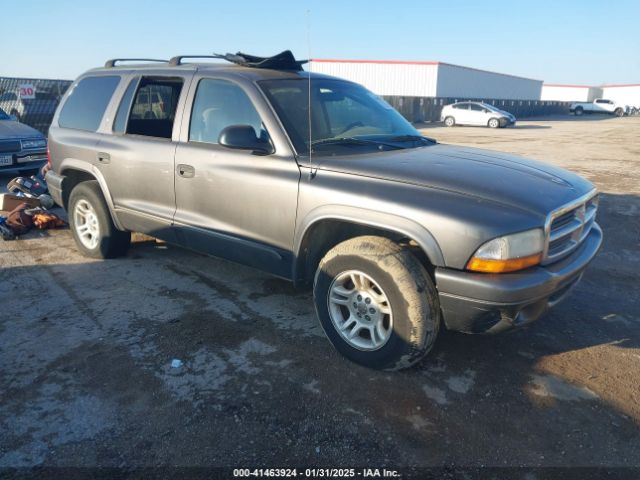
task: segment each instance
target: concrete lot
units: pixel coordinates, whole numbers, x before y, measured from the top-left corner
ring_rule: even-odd
[[[326,467],[479,465],[500,466],[640,466],[640,118],[589,117],[581,119],[556,118],[523,122],[510,129],[424,127],[424,133],[441,141],[524,154],[574,170],[592,180],[602,191],[599,219],[605,233],[604,248],[571,296],[543,319],[524,330],[487,338],[444,332],[430,356],[416,368],[398,373],[380,373],[355,366],[335,353],[316,321],[309,292],[297,292],[287,283],[254,270],[139,238],[125,259],[93,262],[78,255],[69,231],[33,232],[19,241],[0,242],[0,466],[134,466],[177,465],[261,467],[312,464]],[[180,368],[171,368],[173,358],[184,362]]]

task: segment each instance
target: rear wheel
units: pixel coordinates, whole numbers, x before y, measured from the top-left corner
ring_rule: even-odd
[[[83,255],[94,258],[114,258],[125,254],[130,244],[131,233],[118,230],[115,226],[97,181],[87,181],[79,184],[72,190],[69,200],[69,222],[71,231],[78,248]]]
[[[499,120],[495,118],[491,118],[488,122],[488,126],[491,128],[497,128],[501,125],[500,124]]]
[[[348,240],[334,247],[321,261],[314,280],[314,299],[317,315],[328,338],[336,349],[351,361],[370,368],[392,370],[406,368],[416,363],[428,353],[434,345],[440,325],[440,310],[436,290],[426,270],[410,252],[388,239],[374,236],[364,236]]]
[[[444,123],[447,127],[451,127],[455,126],[455,122],[456,124],[454,117],[450,116],[449,116],[445,118]]]

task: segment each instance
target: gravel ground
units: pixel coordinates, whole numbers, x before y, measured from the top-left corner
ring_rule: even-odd
[[[353,365],[336,354],[321,331],[314,314],[310,292],[294,290],[291,285],[257,271],[137,236],[126,259],[91,261],[78,255],[68,230],[33,232],[19,240],[0,244],[0,467],[67,466],[71,467],[216,466],[251,467],[309,465],[328,467],[363,466],[543,466],[640,466],[640,217],[639,118],[588,117],[578,120],[559,117],[518,123],[516,128],[500,129],[424,126],[423,132],[441,141],[524,154],[574,170],[592,180],[603,192],[598,219],[605,232],[605,246],[570,297],[538,322],[525,329],[496,336],[471,336],[443,331],[430,357],[411,370],[395,373],[376,372]]]

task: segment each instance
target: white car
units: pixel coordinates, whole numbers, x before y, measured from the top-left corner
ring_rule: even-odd
[[[504,127],[515,124],[516,120],[515,116],[508,112],[499,109],[491,105],[479,102],[474,102],[466,101],[448,105],[443,108],[441,114],[441,119],[447,127],[452,127],[456,125],[462,125],[487,126],[493,128]]]

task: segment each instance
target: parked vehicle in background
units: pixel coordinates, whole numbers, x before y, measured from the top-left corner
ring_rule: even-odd
[[[515,125],[516,121],[515,116],[494,106],[480,102],[465,101],[448,105],[443,108],[441,114],[441,119],[447,127],[452,127],[456,125],[483,126],[487,126],[492,128],[505,127],[509,125]]]
[[[35,98],[28,99],[23,98],[16,92],[8,92],[0,93],[0,108],[10,115],[15,116],[18,121],[31,124],[35,117],[47,117],[52,118],[58,103],[58,99],[54,94],[46,92],[35,92]]]
[[[597,98],[592,102],[579,102],[571,104],[570,108],[570,112],[577,116],[580,116],[584,114],[599,113],[614,115],[620,117],[625,114],[625,106],[608,99]]]
[[[0,108],[0,172],[5,170],[32,171],[35,173],[39,168],[43,166],[47,159],[47,142],[44,136],[38,131],[15,120],[15,117],[10,116]]]
[[[158,91],[159,87],[155,86],[149,86],[137,96],[132,109],[132,118],[144,118],[148,119],[153,118],[160,119],[166,116],[165,108],[165,104],[160,91]]]
[[[115,60],[76,79],[57,111],[49,131],[51,170],[45,175],[52,198],[69,212],[70,228],[79,251],[97,259],[124,255],[130,245],[130,231],[142,232],[188,248],[261,269],[302,286],[313,286],[314,305],[322,327],[335,348],[352,361],[373,368],[397,370],[414,364],[431,350],[441,327],[472,333],[495,333],[532,322],[567,295],[601,247],[602,233],[595,219],[599,199],[592,183],[566,170],[508,154],[442,144],[423,136],[385,101],[356,83],[304,71],[289,51],[265,59],[242,54],[222,56],[235,64],[184,64],[184,56],[154,64],[116,66]],[[132,109],[134,105],[154,106],[136,99],[153,88],[164,93],[165,112],[161,119]]]

